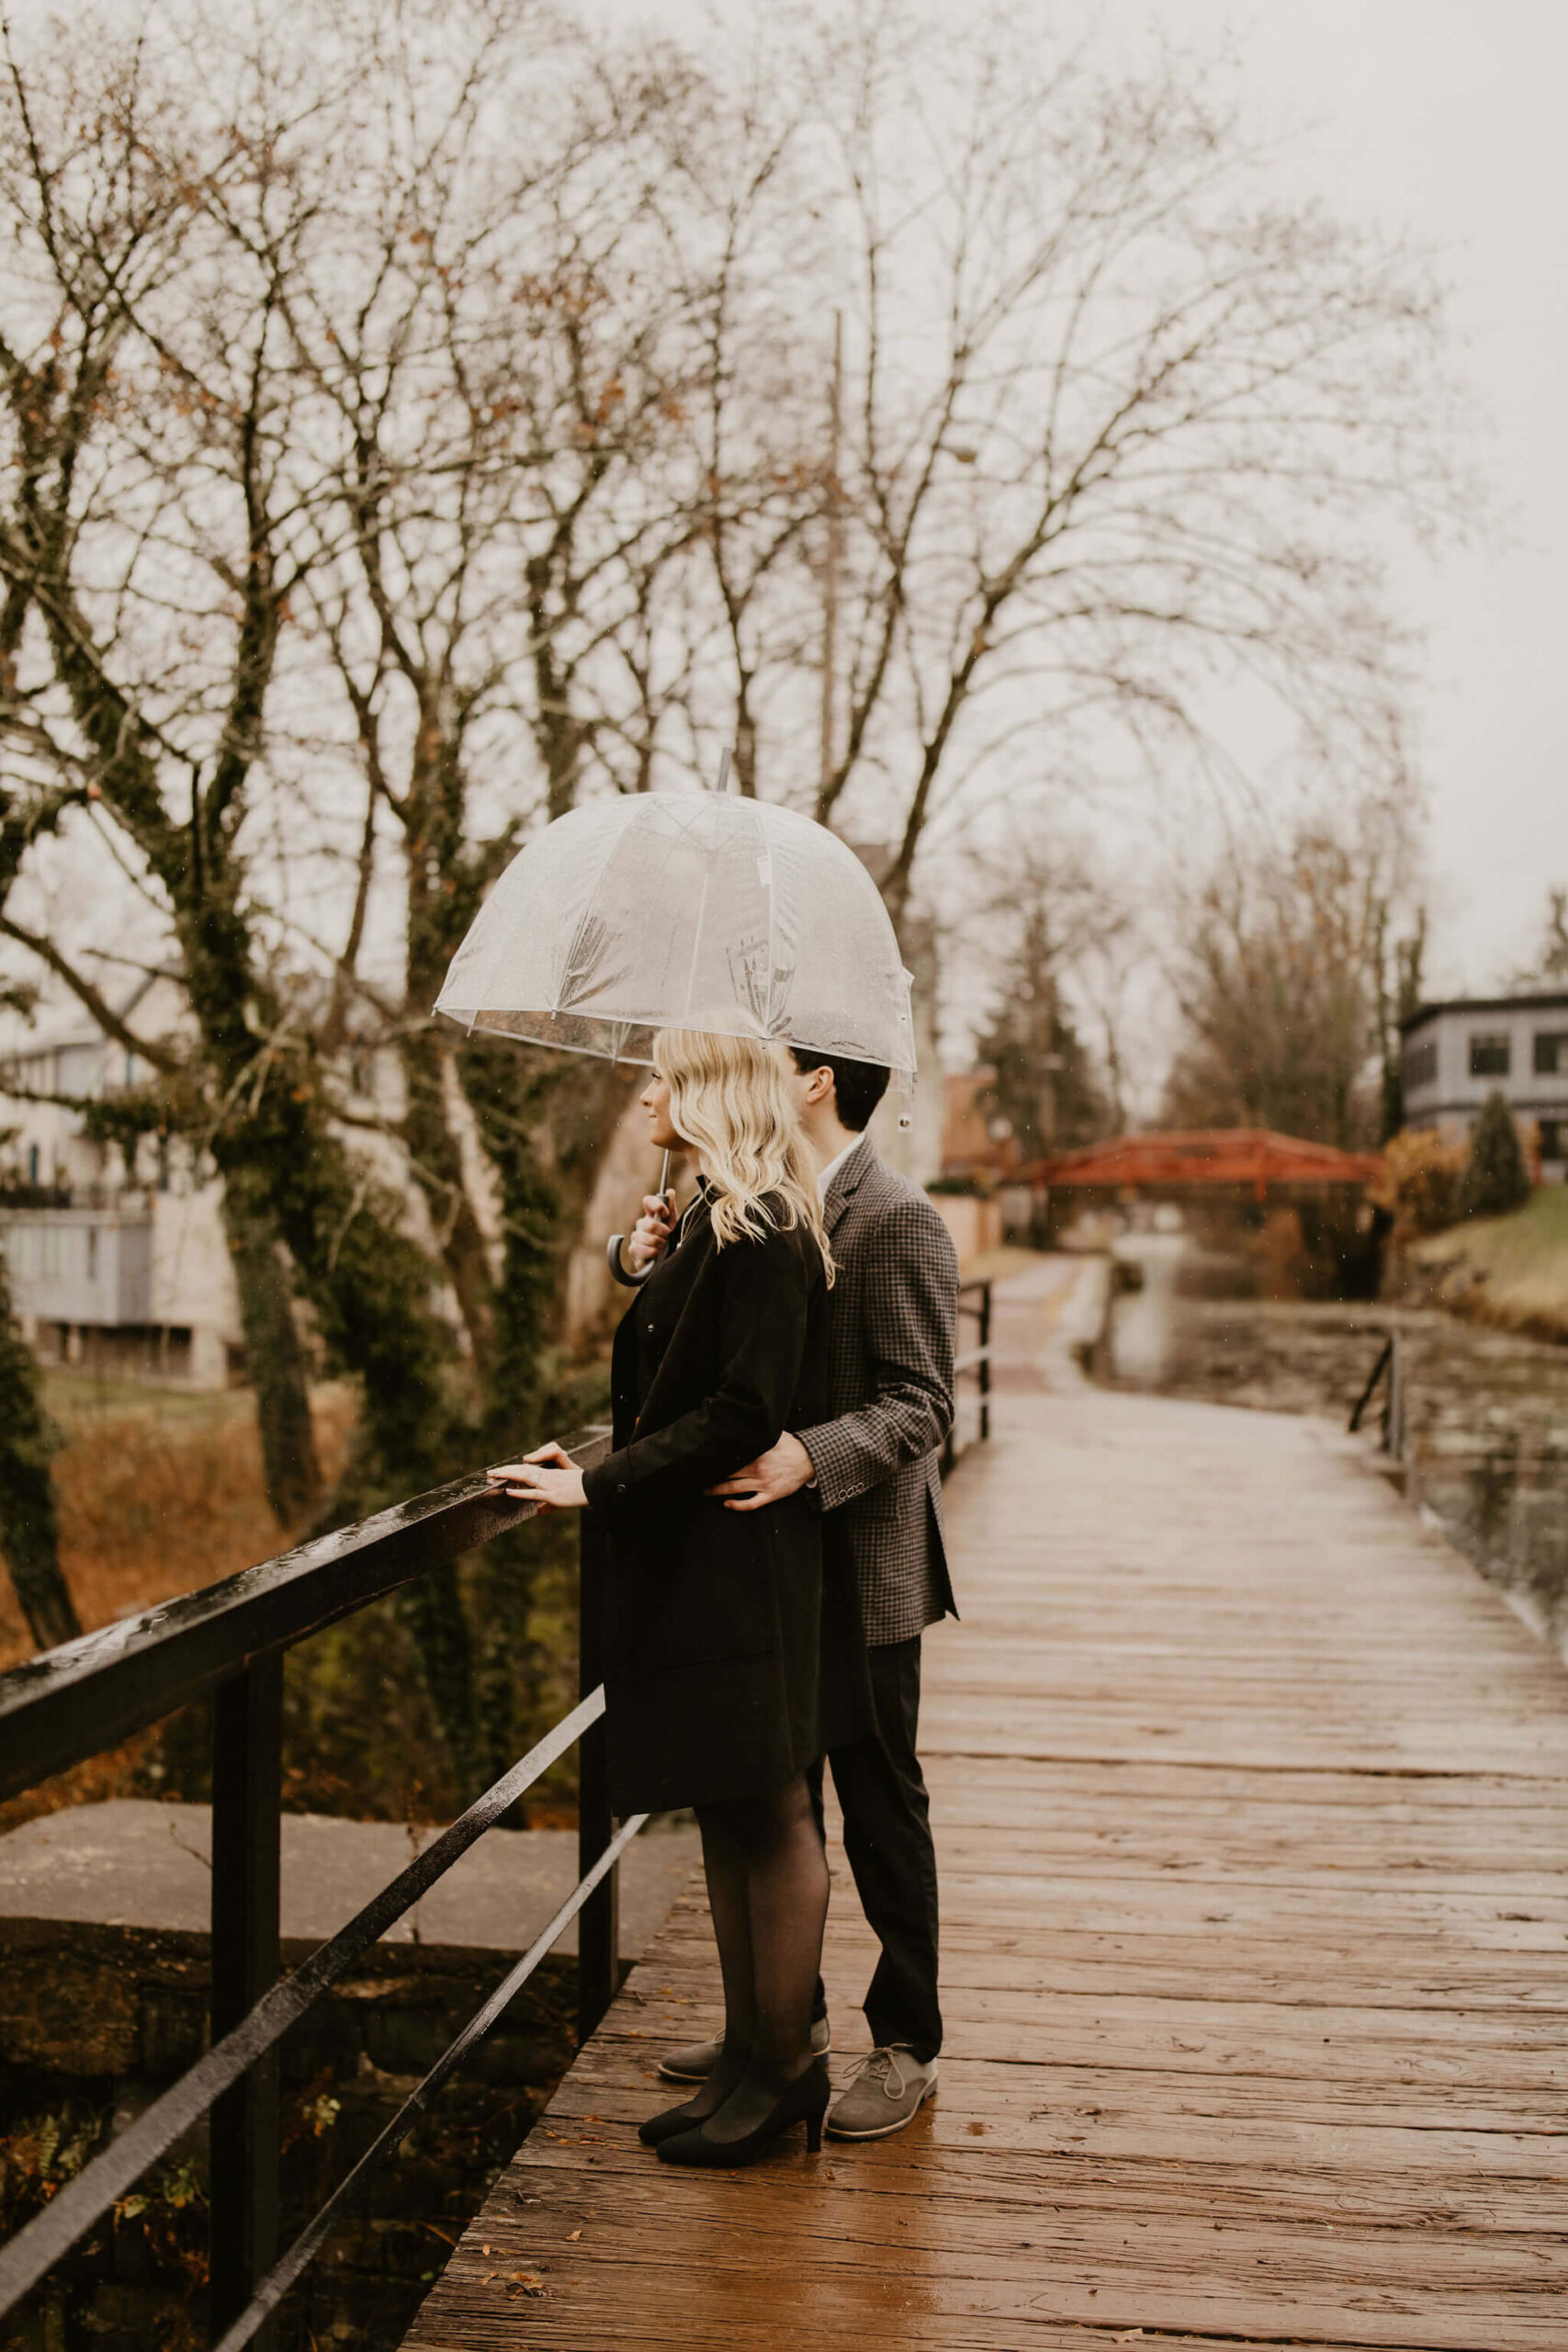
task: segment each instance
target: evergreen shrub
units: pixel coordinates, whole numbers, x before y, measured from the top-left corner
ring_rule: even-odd
[[[1518,1131],[1502,1091],[1494,1090],[1483,1105],[1472,1134],[1470,1154],[1460,1186],[1459,1207],[1461,1217],[1472,1218],[1505,1216],[1524,1205],[1529,1198],[1531,1185]]]

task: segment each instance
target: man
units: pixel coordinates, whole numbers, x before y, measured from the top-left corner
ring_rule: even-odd
[[[922,1632],[955,1610],[945,1554],[939,1453],[952,1422],[957,1261],[946,1227],[925,1194],[885,1166],[863,1131],[889,1080],[880,1067],[793,1048],[805,1135],[818,1166],[826,1219],[839,1272],[829,1297],[829,1420],[784,1436],[773,1449],[714,1490],[734,1510],[756,1510],[807,1487],[830,1520],[831,1539],[847,1545],[858,1589],[879,1736],[832,1750],[829,1758],[843,1818],[845,1848],[863,1909],[883,1950],[863,2005],[874,2047],[827,2119],[829,2134],[844,2139],[879,2138],[904,2127],[935,2088],[942,2027],[938,1995],[938,1889],[927,1793],[917,1752]],[[651,1198],[627,1249],[635,1279],[665,1244],[669,1214]],[[713,2066],[716,2042],[674,2052],[660,2070],[673,2081],[703,2080]],[[818,2022],[817,2048],[829,2047],[825,2014]],[[611,1262],[626,1281],[618,1238]]]

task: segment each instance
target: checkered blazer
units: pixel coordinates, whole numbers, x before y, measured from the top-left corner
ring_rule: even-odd
[[[856,1576],[866,1641],[874,1646],[903,1642],[956,1610],[947,1565],[939,1453],[952,1422],[958,1261],[948,1230],[928,1196],[884,1164],[869,1140],[863,1140],[834,1174],[825,1201],[825,1221],[839,1272],[829,1299],[829,1387],[832,1419],[797,1433],[812,1456],[818,1501],[834,1536],[846,1541]]]

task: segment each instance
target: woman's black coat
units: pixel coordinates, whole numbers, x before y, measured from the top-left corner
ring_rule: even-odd
[[[614,1451],[584,1476],[589,1508],[607,1538],[605,1673],[612,1797],[616,1812],[659,1810],[764,1793],[802,1771],[825,1746],[819,1677],[822,1589],[820,1521],[803,1493],[752,1511],[731,1512],[705,1490],[825,1411],[826,1288],[818,1247],[807,1229],[775,1229],[718,1247],[705,1193],[687,1215],[678,1241],[638,1292],[615,1336],[613,1357]]]

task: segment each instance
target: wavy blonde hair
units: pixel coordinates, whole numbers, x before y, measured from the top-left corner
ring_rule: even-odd
[[[669,1028],[657,1035],[653,1048],[655,1068],[670,1086],[670,1118],[677,1133],[694,1148],[716,1195],[710,1213],[719,1248],[745,1235],[757,1238],[767,1229],[807,1228],[818,1246],[828,1283],[832,1284],[836,1269],[823,1223],[817,1173],[802,1133],[799,1110],[789,1085],[790,1063],[783,1047],[767,1040]]]

